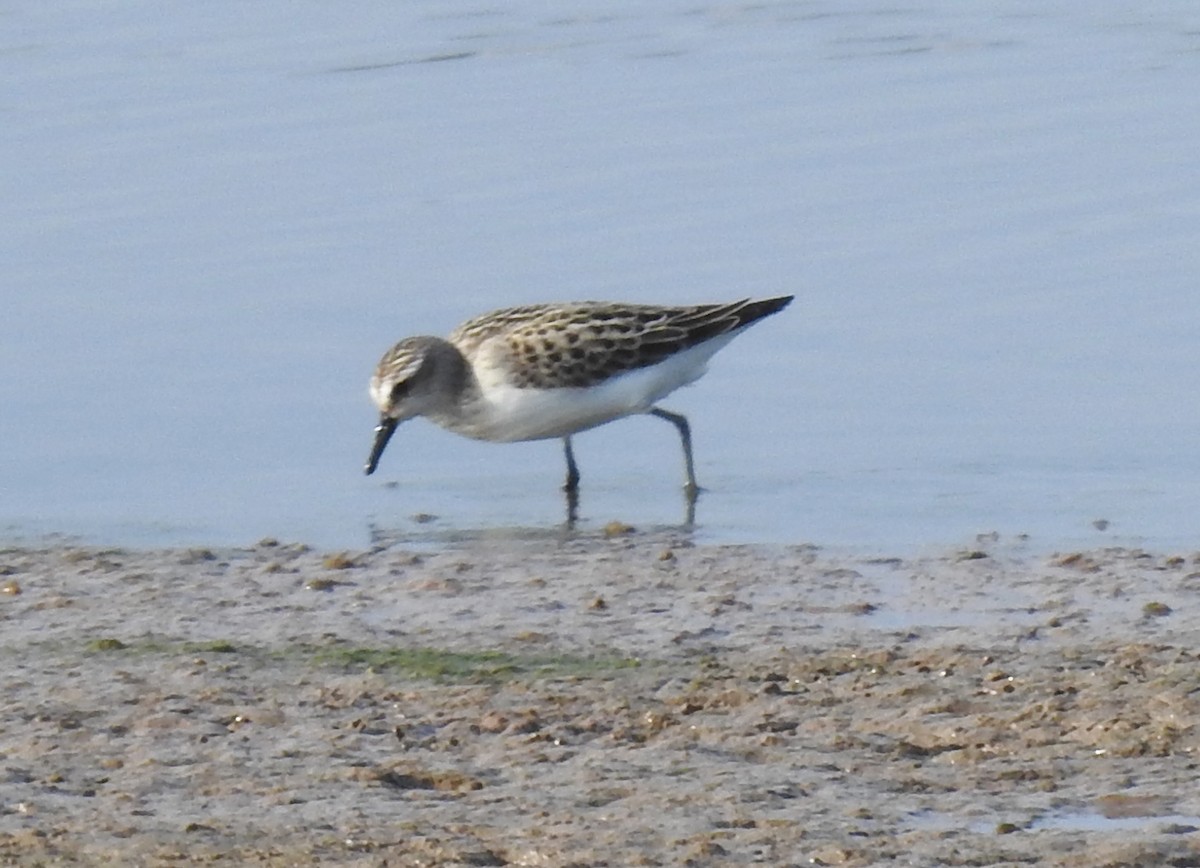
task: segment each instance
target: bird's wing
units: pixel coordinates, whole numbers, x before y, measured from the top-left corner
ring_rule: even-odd
[[[628,304],[584,302],[556,305],[536,305],[501,310],[464,323],[448,339],[469,356],[475,351],[487,356],[491,364],[504,366],[506,380],[520,388],[588,387],[633,370],[657,364],[673,354],[741,328],[784,307],[791,298],[674,307]]]

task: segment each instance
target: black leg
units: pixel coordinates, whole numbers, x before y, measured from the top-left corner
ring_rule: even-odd
[[[700,489],[695,479],[689,423],[683,415],[671,413],[656,407],[649,410],[650,414],[670,422],[676,427],[680,435],[684,454],[686,475],[685,492],[689,499],[694,500]]]
[[[566,497],[567,512],[566,525],[568,530],[573,529],[577,521],[579,499],[578,494],[578,485],[580,477],[574,457],[570,436],[563,438],[565,455],[567,466],[567,476],[563,486]]]
[[[574,456],[570,436],[563,437],[564,450],[567,466],[567,474],[563,489],[568,492],[577,492],[580,477]]]

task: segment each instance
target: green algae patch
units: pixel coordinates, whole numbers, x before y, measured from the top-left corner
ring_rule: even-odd
[[[637,667],[640,663],[636,659],[621,657],[585,657],[569,655],[520,655],[497,651],[455,651],[427,648],[373,648],[335,647],[313,649],[313,661],[319,665],[384,672],[420,680],[459,681],[477,682],[526,678],[585,678],[605,676],[615,671]]]
[[[336,644],[326,645],[299,645],[274,648],[252,645],[240,645],[223,639],[201,642],[170,642],[153,637],[131,642],[105,636],[90,641],[84,647],[87,652],[162,657],[213,655],[235,655],[263,663],[307,668],[374,672],[411,680],[468,683],[487,683],[513,680],[602,678],[643,665],[639,659],[612,655],[587,656],[564,654],[520,654],[491,650],[463,651],[423,647],[419,648],[366,647]]]
[[[88,643],[86,649],[90,652],[109,652],[125,650],[130,646],[116,638],[98,638]]]

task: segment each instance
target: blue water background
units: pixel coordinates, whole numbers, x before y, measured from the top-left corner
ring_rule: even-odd
[[[143,0],[24,1],[0,8],[0,535],[16,539],[61,532],[111,544],[246,543],[267,535],[333,546],[365,545],[372,529],[551,528],[563,519],[558,444],[480,445],[416,421],[400,429],[378,475],[361,475],[375,417],[365,384],[381,351],[408,333],[442,334],[479,311],[522,302],[586,298],[676,303],[795,293],[795,304],[724,349],[702,381],[663,403],[692,419],[701,484],[697,538],[709,542],[813,542],[876,549],[951,544],[991,530],[1049,547],[1114,543],[1200,548],[1200,294],[1200,8],[1189,2],[833,2],[724,3],[658,2],[214,2],[164,5]],[[668,425],[646,417],[578,436],[585,526],[617,518],[640,526],[682,520],[678,442]]]

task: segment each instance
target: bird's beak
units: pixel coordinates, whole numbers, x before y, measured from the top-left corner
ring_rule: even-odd
[[[365,467],[365,472],[368,476],[373,473],[384,450],[398,424],[398,420],[386,414],[382,414],[378,425],[375,429],[375,436],[374,443]]]

